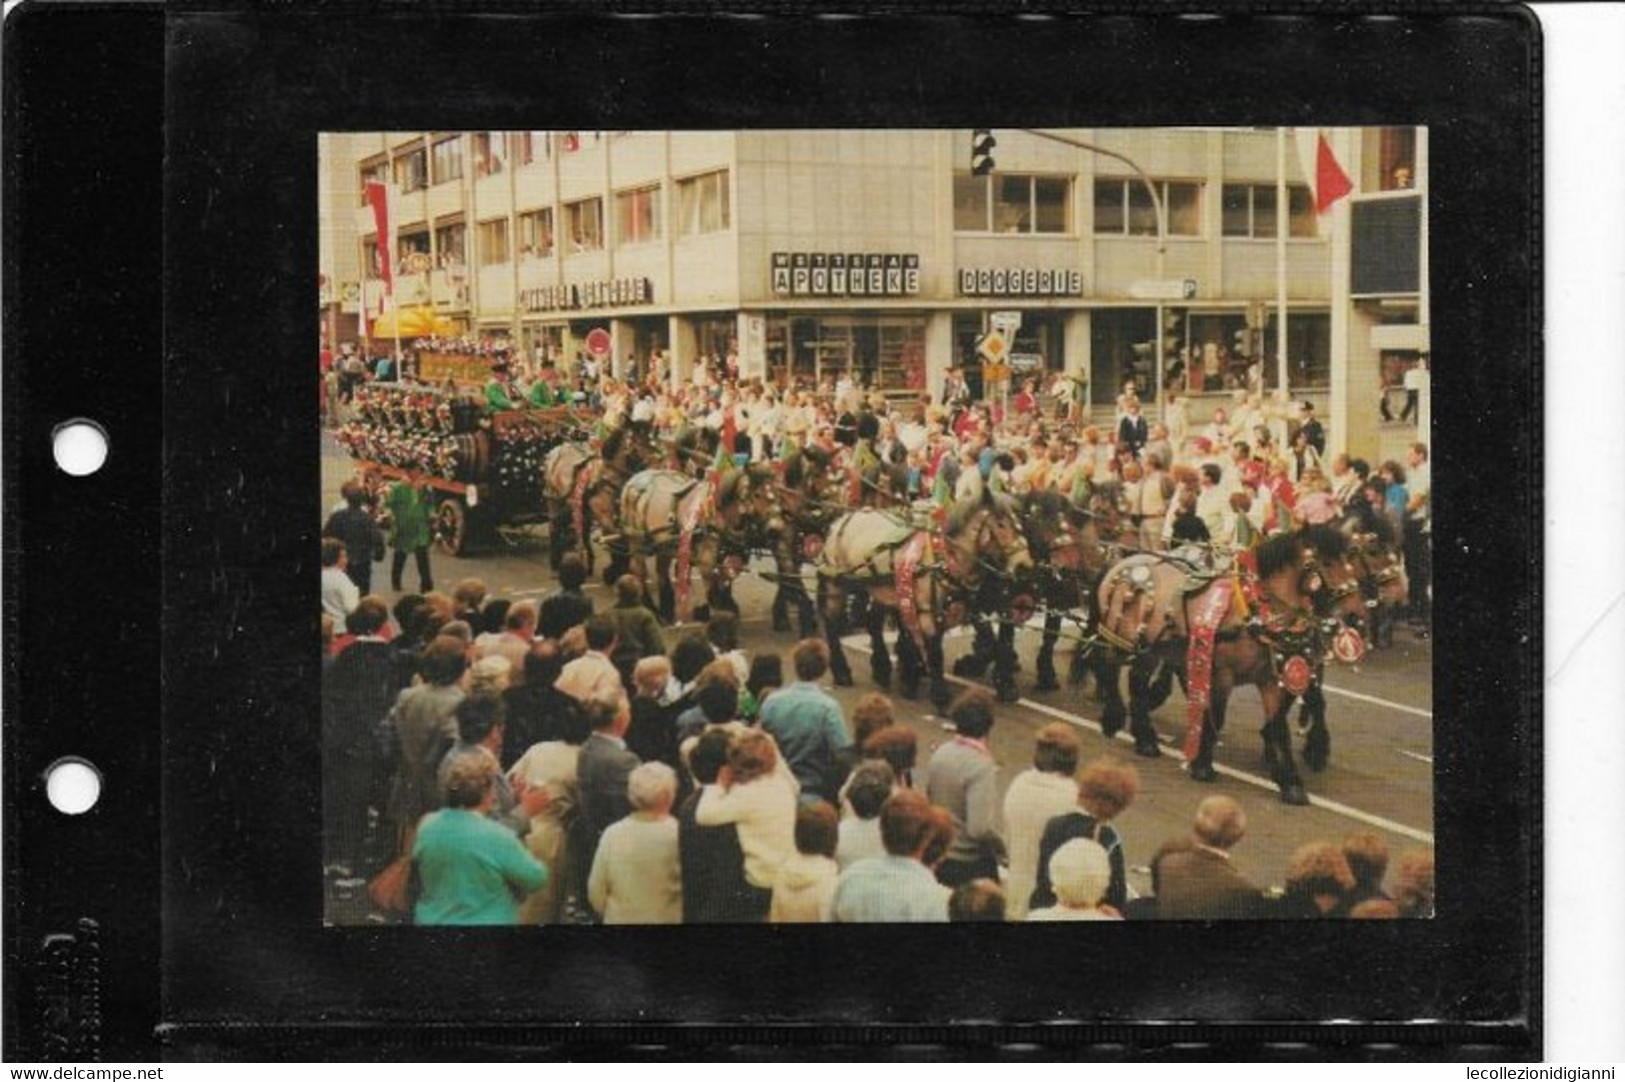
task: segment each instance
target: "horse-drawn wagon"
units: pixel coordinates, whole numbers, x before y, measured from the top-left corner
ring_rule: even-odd
[[[549,450],[572,433],[576,421],[568,408],[520,409],[490,412],[480,402],[434,386],[403,386],[372,384],[358,388],[353,399],[354,417],[339,429],[338,437],[363,472],[381,481],[403,480],[432,492],[434,537],[439,547],[459,556],[481,540],[495,534],[511,537],[547,522],[542,463]]]

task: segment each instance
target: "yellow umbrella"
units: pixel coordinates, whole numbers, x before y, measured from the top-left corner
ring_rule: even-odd
[[[402,338],[411,338],[433,336],[448,336],[455,333],[455,327],[451,320],[436,313],[429,307],[415,307],[386,312],[373,323],[371,335],[374,339],[391,338],[397,337],[397,318],[399,327],[398,336]]]

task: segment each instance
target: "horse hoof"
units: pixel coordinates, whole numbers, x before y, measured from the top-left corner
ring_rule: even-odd
[[[913,683],[905,683],[899,688],[899,693],[905,700],[917,700],[919,697],[919,689],[917,684]]]
[[[773,620],[772,629],[775,633],[785,633],[791,631],[791,626],[788,620]]]
[[[1004,686],[996,689],[995,694],[996,701],[1002,703],[1010,703],[1019,701],[1020,697],[1020,693],[1016,688],[1008,686]]]
[[[1281,801],[1286,804],[1296,806],[1307,806],[1310,802],[1307,794],[1301,785],[1290,785],[1282,787],[1280,794]]]
[[[1137,756],[1148,758],[1158,758],[1163,754],[1160,745],[1154,741],[1136,741],[1134,751]]]
[[[873,672],[872,675],[872,682],[885,691],[890,691],[892,677],[890,673]]]
[[[850,687],[854,685],[854,681],[851,673],[836,673],[833,678],[835,686],[842,687]]]
[[[1060,686],[1055,678],[1052,676],[1047,678],[1041,679],[1034,684],[1034,692],[1050,692],[1060,690]]]
[[[1199,782],[1208,783],[1216,781],[1218,776],[1216,770],[1210,765],[1194,764],[1190,766],[1189,774],[1192,779]]]
[[[955,660],[952,669],[954,675],[964,678],[972,678],[981,676],[986,670],[988,666],[987,662],[977,658],[973,655],[966,655]]]

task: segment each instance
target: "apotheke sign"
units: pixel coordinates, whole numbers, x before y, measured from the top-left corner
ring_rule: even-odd
[[[967,296],[1024,296],[1037,297],[1080,296],[1083,291],[1082,273],[1076,270],[1028,268],[961,268],[958,272],[959,292]]]
[[[917,294],[919,290],[919,256],[915,254],[833,253],[779,253],[771,255],[772,291],[776,294],[795,296],[903,296]]]
[[[627,306],[653,303],[651,280],[644,277],[633,277],[591,282],[578,285],[551,286],[522,290],[519,294],[520,308],[529,312]]]

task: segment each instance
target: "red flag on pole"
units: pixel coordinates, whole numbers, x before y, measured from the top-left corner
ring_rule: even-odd
[[[1317,213],[1325,213],[1335,202],[1352,192],[1352,183],[1333,153],[1324,135],[1319,133],[1318,139],[1316,173],[1316,203]]]
[[[1339,200],[1350,194],[1353,189],[1352,182],[1336,157],[1324,133],[1317,128],[1299,129],[1294,132],[1304,176],[1312,185],[1317,215],[1323,215]]]
[[[369,180],[366,184],[367,201],[372,208],[377,235],[377,249],[381,266],[381,273],[387,291],[392,294],[393,288],[392,249],[392,236],[390,229],[387,188],[381,181]]]

